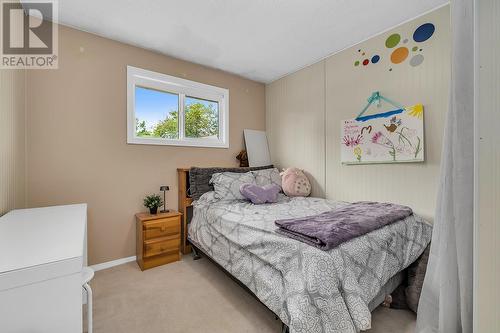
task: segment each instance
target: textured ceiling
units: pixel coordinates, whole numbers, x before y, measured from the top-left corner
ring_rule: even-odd
[[[181,1],[165,0],[59,0],[59,23],[112,39],[232,73],[261,82],[270,82],[399,24],[422,14],[448,2],[448,0],[218,0],[185,0]]]

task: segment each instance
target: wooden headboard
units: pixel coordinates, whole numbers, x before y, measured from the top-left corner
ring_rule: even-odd
[[[183,254],[187,254],[191,252],[191,247],[187,241],[187,230],[188,224],[192,216],[192,205],[193,199],[188,196],[189,184],[189,168],[177,168],[178,180],[178,209],[181,214],[182,212],[181,235],[181,251]]]

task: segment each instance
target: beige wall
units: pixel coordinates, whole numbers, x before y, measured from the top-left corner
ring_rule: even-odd
[[[26,77],[26,72],[23,70],[0,70],[0,216],[12,209],[25,207],[25,178],[26,174],[25,163],[25,103],[26,97],[25,93]]]
[[[475,318],[475,332],[500,332],[500,288],[498,284],[500,280],[500,158],[500,134],[498,127],[500,120],[500,68],[498,61],[500,54],[500,3],[496,0],[478,1],[479,30],[477,36],[479,36],[479,81],[476,90],[479,106],[478,115],[478,137],[480,137],[478,144],[477,191],[476,219],[475,256],[476,265],[475,286],[476,299]]]
[[[266,89],[267,125],[273,162],[281,167],[296,165],[309,171],[320,188],[316,193],[324,192],[328,198],[347,201],[366,200],[390,201],[410,205],[417,212],[431,219],[434,213],[437,190],[444,120],[448,104],[448,93],[450,73],[450,47],[449,6],[440,9],[330,57],[307,68],[267,85]],[[353,165],[349,166],[340,164],[340,120],[354,118],[366,104],[366,99],[374,91],[378,91],[392,99],[408,105],[423,103],[425,110],[425,163],[404,164]],[[436,32],[423,46],[424,62],[419,67],[412,67],[407,63],[393,66],[393,72],[388,72],[390,51],[383,46],[386,38],[395,31],[410,38],[415,28],[426,22],[433,22],[436,26]],[[375,52],[379,51],[382,58],[379,64],[354,68],[353,63],[358,57],[358,49]]]
[[[175,209],[177,205],[177,185],[176,168],[194,166],[237,166],[236,154],[243,148],[243,128],[265,130],[265,85],[223,72],[190,63],[65,27],[59,27],[59,70],[28,71],[28,117],[27,121],[28,159],[28,206],[37,206],[88,202],[89,263],[93,264],[135,255],[135,244],[134,213],[144,210],[142,199],[147,194],[159,191],[159,185],[171,185],[167,198],[168,206]],[[126,144],[126,65],[134,66],[230,89],[230,149],[198,148]]]

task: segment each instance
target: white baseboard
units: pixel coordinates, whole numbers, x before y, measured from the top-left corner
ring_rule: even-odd
[[[93,265],[91,267],[94,271],[98,271],[110,268],[116,266],[131,262],[136,260],[136,256],[132,256],[130,257],[122,258],[115,260]]]

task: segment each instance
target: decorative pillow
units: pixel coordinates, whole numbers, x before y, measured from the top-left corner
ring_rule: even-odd
[[[247,183],[255,184],[255,179],[254,175],[250,172],[243,173],[225,172],[220,173],[214,173],[210,181],[210,184],[213,184],[215,193],[214,197],[217,199],[232,200],[240,200],[245,199],[240,192],[240,186]]]
[[[253,171],[251,172],[255,175],[256,184],[260,186],[275,184],[275,185],[279,186],[281,192],[282,182],[282,181],[280,173],[278,169],[276,168],[270,168],[272,169],[268,169]]]
[[[189,173],[189,195],[193,200],[197,200],[205,193],[210,191],[214,191],[213,185],[210,184],[210,181],[213,174],[217,173],[228,172],[243,173],[257,170],[273,168],[273,165],[258,167],[238,168],[231,168],[217,167],[207,168],[191,167]]]
[[[308,196],[311,191],[311,185],[307,177],[303,171],[297,168],[288,168],[281,173],[282,179],[282,186],[284,193],[288,196]]]
[[[240,186],[240,192],[246,199],[250,200],[253,204],[273,203],[277,202],[278,197],[278,193],[281,191],[281,187],[275,184],[269,184],[261,186],[254,184],[244,184]]]

